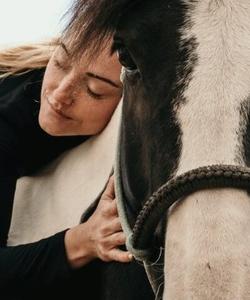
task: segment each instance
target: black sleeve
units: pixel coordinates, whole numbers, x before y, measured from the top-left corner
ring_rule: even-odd
[[[19,151],[17,149],[17,137],[16,139],[14,131],[7,123],[0,119],[0,246],[5,245],[7,240],[7,236],[10,224],[13,202],[16,185],[16,183],[18,176],[18,166],[17,157],[15,152]]]
[[[36,285],[40,286],[52,284],[54,280],[59,280],[68,276],[70,272],[70,268],[68,264],[65,251],[64,240],[65,230],[55,235],[33,243],[10,247],[6,247],[6,242],[11,218],[13,201],[18,174],[17,161],[15,154],[17,151],[15,143],[15,134],[0,119],[0,238],[1,242],[0,247],[0,291],[8,286],[12,289],[23,284],[27,284],[31,282],[33,286]]]
[[[0,290],[4,290],[10,288],[15,289],[15,287],[23,286],[32,284],[33,287],[45,287],[51,285],[56,281],[67,278],[72,272],[67,261],[64,243],[64,237],[66,230],[52,236],[33,243],[11,247],[0,247]]]

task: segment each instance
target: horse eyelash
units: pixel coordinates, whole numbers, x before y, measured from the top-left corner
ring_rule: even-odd
[[[124,44],[121,39],[117,38],[113,41],[111,48],[111,55],[113,54],[121,48],[123,47],[124,49]]]
[[[111,47],[111,55],[112,55],[119,49],[119,45],[117,43],[113,43]]]

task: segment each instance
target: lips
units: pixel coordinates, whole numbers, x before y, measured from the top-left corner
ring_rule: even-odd
[[[55,113],[64,118],[68,119],[73,120],[72,118],[65,114],[60,110],[54,107],[50,102],[46,96],[46,98],[48,103],[51,108]]]

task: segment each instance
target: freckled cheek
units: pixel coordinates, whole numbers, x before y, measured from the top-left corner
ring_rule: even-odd
[[[105,125],[110,119],[117,105],[110,105],[105,107],[104,106],[101,110],[100,109],[98,114],[96,114],[96,117],[97,123],[101,124],[99,125],[103,124]]]
[[[45,110],[47,109],[47,104],[48,106],[46,95],[46,91],[47,91],[45,87],[46,86],[42,87],[40,99],[41,104],[40,106],[40,110],[44,111]]]
[[[83,127],[86,128],[99,129],[104,126],[107,121],[108,117],[108,116],[107,112],[99,109],[89,109],[91,110],[86,110],[80,115],[79,116],[78,120],[81,122]]]
[[[79,110],[75,119],[74,125],[77,129],[79,134],[88,134],[93,135],[97,134],[103,130],[111,118],[115,109],[117,105],[104,105],[99,103],[98,105],[92,105],[90,106],[85,104],[84,108],[81,110]]]
[[[44,111],[46,104],[45,106],[45,101],[44,92],[45,91],[41,90],[40,101],[40,113]]]
[[[42,85],[41,94],[41,103],[42,105],[46,103],[46,94],[47,96],[49,89],[50,91],[49,85],[49,81],[45,79],[44,80]]]
[[[43,80],[41,95],[42,98],[45,98],[45,94],[47,95],[53,92],[53,91],[58,85],[58,84],[61,80],[56,73],[57,72],[53,72],[53,69],[50,67],[45,73]]]

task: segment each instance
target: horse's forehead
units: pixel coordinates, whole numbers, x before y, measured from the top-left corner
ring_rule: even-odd
[[[169,1],[159,0],[152,1],[146,0],[142,1],[139,1],[133,5],[132,5],[122,13],[118,24],[117,31],[123,33],[130,34],[134,37],[135,34],[140,34],[140,30],[141,31],[146,28],[154,27],[160,24],[161,18],[161,13],[166,14],[168,6],[167,3]]]
[[[122,28],[131,29],[131,27],[135,27],[141,23],[145,26],[150,25],[159,25],[162,20],[167,21],[165,22],[171,21],[171,17],[176,16],[183,15],[187,10],[190,6],[193,0],[153,0],[155,1],[149,0],[145,0],[141,1],[135,1],[135,3],[126,8],[121,14],[119,21],[118,28]]]
[[[138,63],[142,63],[144,67],[148,66],[151,57],[158,57],[154,59],[155,65],[163,63],[161,61],[175,52],[178,46],[180,33],[182,31],[181,27],[185,25],[185,20],[188,14],[188,10],[187,6],[182,4],[183,0],[179,0],[173,1],[174,5],[168,5],[171,1],[165,0],[157,0],[153,1],[145,0],[145,2],[140,2],[135,6],[123,13],[120,18],[116,28],[115,35],[118,39],[122,40]],[[155,67],[150,65],[150,69],[154,68]],[[139,3],[143,3],[140,6]]]

